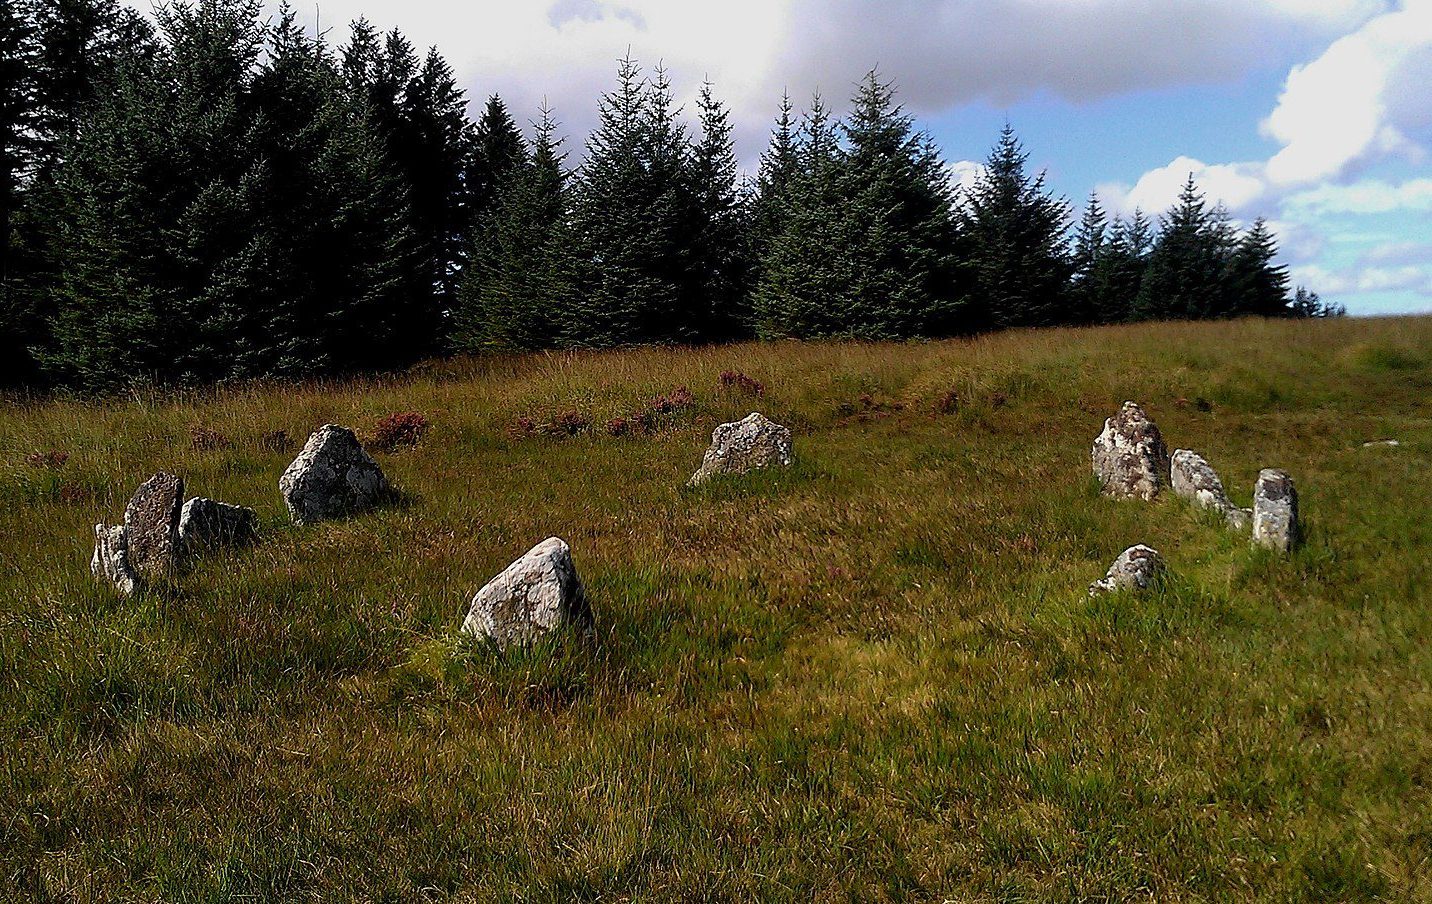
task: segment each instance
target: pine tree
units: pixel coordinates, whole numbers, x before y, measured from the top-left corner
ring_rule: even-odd
[[[164,8],[159,17],[166,45],[150,65],[129,67],[83,125],[59,176],[69,229],[58,258],[64,261],[51,366],[79,382],[98,387],[137,378],[200,380],[386,366],[414,354],[414,272],[407,255],[406,200],[385,172],[381,143],[343,93],[338,74],[321,44],[305,37],[286,8],[265,38],[257,2],[204,1]]]
[[[702,135],[691,151],[689,180],[693,190],[694,241],[693,264],[704,303],[696,333],[704,341],[728,340],[747,333],[751,320],[747,305],[750,270],[748,204],[739,186],[739,167],[735,156],[732,129],[726,109],[714,98],[709,81],[700,90],[697,103]]]
[[[1274,263],[1278,251],[1276,241],[1265,220],[1260,217],[1237,244],[1229,258],[1228,271],[1228,288],[1235,305],[1232,314],[1270,317],[1285,316],[1289,313],[1288,276],[1286,268]]]
[[[403,113],[412,142],[411,167],[405,176],[412,210],[412,229],[424,255],[428,281],[436,295],[434,313],[448,309],[453,302],[457,281],[462,269],[472,212],[465,172],[476,138],[466,117],[464,92],[458,87],[451,68],[435,50],[430,50],[416,76],[409,82],[403,98]],[[430,327],[435,336],[438,326],[434,319]]]
[[[665,73],[659,69],[649,84],[633,59],[620,61],[617,87],[600,100],[598,125],[589,138],[586,159],[576,179],[573,208],[575,254],[581,270],[578,315],[570,321],[573,331],[566,340],[577,345],[609,345],[637,342],[698,340],[702,313],[699,275],[694,270],[693,202],[687,161],[690,145],[683,126],[677,121]]]
[[[1111,251],[1112,240],[1106,215],[1096,193],[1091,193],[1083,215],[1075,231],[1071,261],[1073,268],[1070,313],[1072,321],[1078,323],[1094,322],[1098,319],[1100,310],[1108,306],[1100,296],[1104,288],[1103,279],[1107,270],[1105,259]]]
[[[510,184],[480,221],[473,238],[485,248],[481,255],[473,254],[474,265],[464,274],[454,334],[454,346],[469,351],[484,348],[533,349],[553,346],[567,330],[571,285],[565,159],[550,110],[544,107],[537,125],[530,157],[519,164]]]
[[[845,215],[846,189],[837,126],[818,93],[802,118],[795,145],[796,168],[786,190],[781,229],[771,237],[760,264],[760,279],[753,298],[758,334],[763,338],[821,337],[847,334],[849,325],[843,302],[849,287],[848,251],[856,244]]]
[[[35,333],[30,300],[25,288],[30,267],[16,258],[29,258],[32,250],[19,236],[24,213],[18,213],[24,201],[22,181],[32,162],[35,150],[34,131],[40,111],[40,89],[38,81],[40,49],[30,1],[0,5],[0,386],[32,378],[32,368],[27,348]]]
[[[753,276],[753,281],[759,280],[759,262],[766,254],[773,239],[783,231],[786,208],[789,203],[789,188],[798,175],[797,123],[789,92],[783,94],[770,144],[761,156],[752,206],[751,228],[752,232],[751,245],[754,265],[757,269]]]
[[[493,204],[513,173],[525,159],[526,149],[522,135],[501,98],[496,95],[491,95],[475,128],[466,173],[466,181],[469,193],[470,217],[479,216]]]
[[[767,252],[758,299],[766,332],[777,335],[852,335],[875,339],[947,334],[958,329],[953,251],[957,239],[947,170],[926,134],[915,130],[912,118],[895,102],[893,89],[871,70],[858,89],[849,121],[842,128],[846,146],[842,148],[818,98],[804,124],[798,174],[788,183],[783,228],[774,238]]]
[[[1138,297],[1152,240],[1152,227],[1146,215],[1137,208],[1130,220],[1117,220],[1107,233],[1102,252],[1093,264],[1088,280],[1082,285],[1088,293],[1088,314],[1094,323],[1117,323],[1132,319],[1134,302]]]
[[[1225,271],[1227,261],[1229,236],[1224,216],[1207,208],[1191,173],[1174,208],[1163,216],[1160,232],[1149,258],[1148,266],[1135,307],[1135,315],[1141,319],[1189,319],[1225,315],[1228,311]]]
[[[1025,171],[1027,156],[1010,126],[1006,125],[978,180],[966,196],[960,218],[968,245],[968,264],[973,280],[972,324],[981,328],[1052,325],[1071,321],[1067,293],[1070,264],[1064,252],[1064,234],[1069,215],[1068,203],[1047,193],[1043,172],[1031,178]]]

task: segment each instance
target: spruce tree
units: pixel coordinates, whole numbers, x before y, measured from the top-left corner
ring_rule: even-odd
[[[476,125],[466,170],[466,182],[469,193],[470,218],[480,216],[492,206],[511,176],[525,159],[526,147],[521,133],[502,99],[495,94],[490,96]]]
[[[841,128],[846,142],[842,148],[818,98],[804,125],[798,175],[788,183],[783,227],[767,251],[758,299],[766,332],[777,335],[847,335],[881,339],[946,334],[958,330],[954,258],[957,236],[947,171],[927,135],[915,129],[912,118],[895,102],[893,89],[871,70],[858,88],[849,121]]]
[[[1191,173],[1174,207],[1162,217],[1160,232],[1149,257],[1148,266],[1135,307],[1135,315],[1141,319],[1190,319],[1226,315],[1228,311],[1225,272],[1228,256],[1229,233],[1224,215],[1208,209]]]
[[[750,243],[753,259],[753,283],[759,280],[759,266],[775,237],[783,231],[785,211],[790,201],[788,196],[790,187],[798,175],[797,131],[799,126],[787,91],[782,97],[778,115],[770,143],[761,156],[752,206],[751,225],[752,238]]]
[[[1228,289],[1234,301],[1233,314],[1269,317],[1286,316],[1289,312],[1287,268],[1274,263],[1278,252],[1276,241],[1265,220],[1260,217],[1239,241],[1229,257],[1228,272]]]
[[[750,269],[749,205],[741,190],[729,116],[725,108],[714,98],[710,82],[705,82],[698,96],[697,106],[701,127],[701,137],[691,150],[689,180],[693,190],[694,241],[693,264],[703,302],[696,334],[704,341],[728,340],[744,334],[751,327],[747,303]]]
[[[578,306],[567,341],[579,345],[610,345],[637,342],[698,340],[702,317],[699,275],[694,270],[692,197],[687,160],[690,146],[683,126],[677,121],[664,71],[659,70],[649,84],[633,59],[620,61],[617,86],[599,101],[599,124],[588,139],[587,155],[576,180],[573,207],[574,248],[580,270]]]
[[[448,309],[453,302],[458,278],[462,271],[472,212],[465,172],[475,140],[472,128],[466,117],[464,92],[458,87],[451,68],[435,50],[430,50],[415,77],[409,82],[403,98],[403,111],[412,144],[410,167],[406,175],[407,191],[412,210],[412,230],[423,252],[428,281],[436,295],[434,313]],[[435,336],[438,324],[434,320],[429,326]]]
[[[968,251],[967,263],[973,280],[971,322],[981,328],[1052,325],[1072,321],[1068,303],[1068,282],[1071,266],[1065,252],[1064,234],[1069,216],[1068,203],[1046,191],[1044,173],[1031,177],[1026,171],[1027,156],[1010,125],[1006,125],[979,178],[966,196],[960,214]]]
[[[16,259],[29,256],[33,249],[20,239],[24,194],[22,182],[35,152],[34,131],[40,111],[40,96],[38,80],[40,51],[30,0],[0,6],[0,385],[8,385],[32,377],[28,349],[34,333],[30,300],[24,289],[29,268]]]
[[[1075,231],[1071,261],[1073,269],[1070,312],[1071,320],[1078,323],[1094,322],[1099,319],[1100,309],[1106,306],[1100,297],[1107,269],[1105,259],[1111,251],[1112,239],[1110,235],[1107,218],[1096,193],[1091,193],[1083,215]]]
[[[507,189],[498,196],[489,210],[480,218],[473,240],[483,246],[483,253],[472,255],[473,265],[464,273],[459,305],[455,317],[454,345],[468,351],[484,348],[531,349],[554,346],[567,330],[571,287],[565,158],[550,111],[544,107],[537,125],[530,155],[519,163]]]
[[[796,140],[794,173],[786,189],[780,231],[771,237],[760,264],[760,279],[753,298],[758,334],[763,338],[789,338],[835,336],[848,333],[849,323],[844,304],[849,288],[849,251],[856,244],[845,215],[846,189],[837,126],[818,93],[803,116]]]

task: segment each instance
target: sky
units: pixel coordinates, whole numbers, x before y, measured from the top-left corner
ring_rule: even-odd
[[[817,90],[837,111],[872,67],[897,86],[899,99],[943,149],[955,179],[971,179],[1007,120],[1052,188],[1081,208],[1091,191],[1113,212],[1163,212],[1189,174],[1241,224],[1262,216],[1273,224],[1293,280],[1360,315],[1432,311],[1432,0],[623,0],[292,0],[303,22],[341,43],[351,20],[362,15],[380,29],[398,28],[420,47],[436,45],[458,74],[474,107],[497,92],[520,121],[531,120],[545,99],[562,123],[574,161],[595,118],[597,97],[613,84],[616,60],[628,54],[648,67],[663,63],[688,113],[705,78],[732,111],[742,165],[754,170],[784,90],[802,107]]]

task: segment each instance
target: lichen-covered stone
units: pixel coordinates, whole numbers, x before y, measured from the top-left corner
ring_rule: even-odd
[[[1247,530],[1252,512],[1234,505],[1228,497],[1221,481],[1217,474],[1203,457],[1190,450],[1176,450],[1171,457],[1170,483],[1176,494],[1193,502],[1200,507],[1218,512],[1229,526],[1237,530]]]
[[[129,502],[124,513],[124,522],[129,564],[142,578],[153,579],[170,574],[178,567],[180,551],[178,530],[184,491],[184,481],[176,475],[160,472],[141,485]]]
[[[250,542],[257,537],[258,518],[256,512],[250,508],[225,503],[202,497],[196,497],[187,501],[182,508],[179,523],[179,547],[186,552],[207,546],[234,545]]]
[[[356,513],[372,507],[385,499],[391,491],[383,472],[362,447],[352,430],[329,423],[310,436],[303,450],[282,475],[279,486],[292,519],[296,524],[303,525]]]
[[[1276,469],[1262,469],[1259,474],[1254,491],[1252,535],[1254,543],[1285,553],[1291,550],[1299,540],[1299,520],[1297,492],[1291,477],[1287,472]]]
[[[554,536],[538,544],[493,579],[474,596],[462,626],[462,631],[490,641],[501,649],[513,645],[524,646],[557,630],[570,627],[589,639],[594,635],[594,618],[573,562],[568,544]]]
[[[1093,472],[1100,481],[1104,494],[1118,498],[1155,499],[1163,488],[1163,476],[1169,469],[1169,455],[1157,427],[1134,401],[1126,401],[1117,415],[1106,420],[1104,428],[1093,444],[1091,455]]]
[[[1091,597],[1122,590],[1139,591],[1147,589],[1167,572],[1162,556],[1155,550],[1148,546],[1140,544],[1127,549],[1119,556],[1108,570],[1104,578],[1091,584],[1088,591]]]
[[[132,595],[139,587],[139,579],[130,566],[128,558],[126,530],[123,525],[96,524],[94,550],[91,563],[91,572],[97,578],[111,582],[125,595]]]
[[[711,444],[704,456],[702,464],[688,482],[688,486],[697,486],[720,474],[737,474],[774,466],[789,466],[792,462],[792,435],[789,429],[773,422],[760,413],[754,412],[740,421],[722,424],[713,431]]]

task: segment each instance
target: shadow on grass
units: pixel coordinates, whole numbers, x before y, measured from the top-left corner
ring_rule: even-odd
[[[805,458],[799,458],[789,467],[769,467],[746,473],[717,475],[703,484],[695,487],[683,485],[680,490],[681,497],[695,501],[722,502],[750,498],[771,497],[781,495],[799,487],[834,479],[831,474]]]

